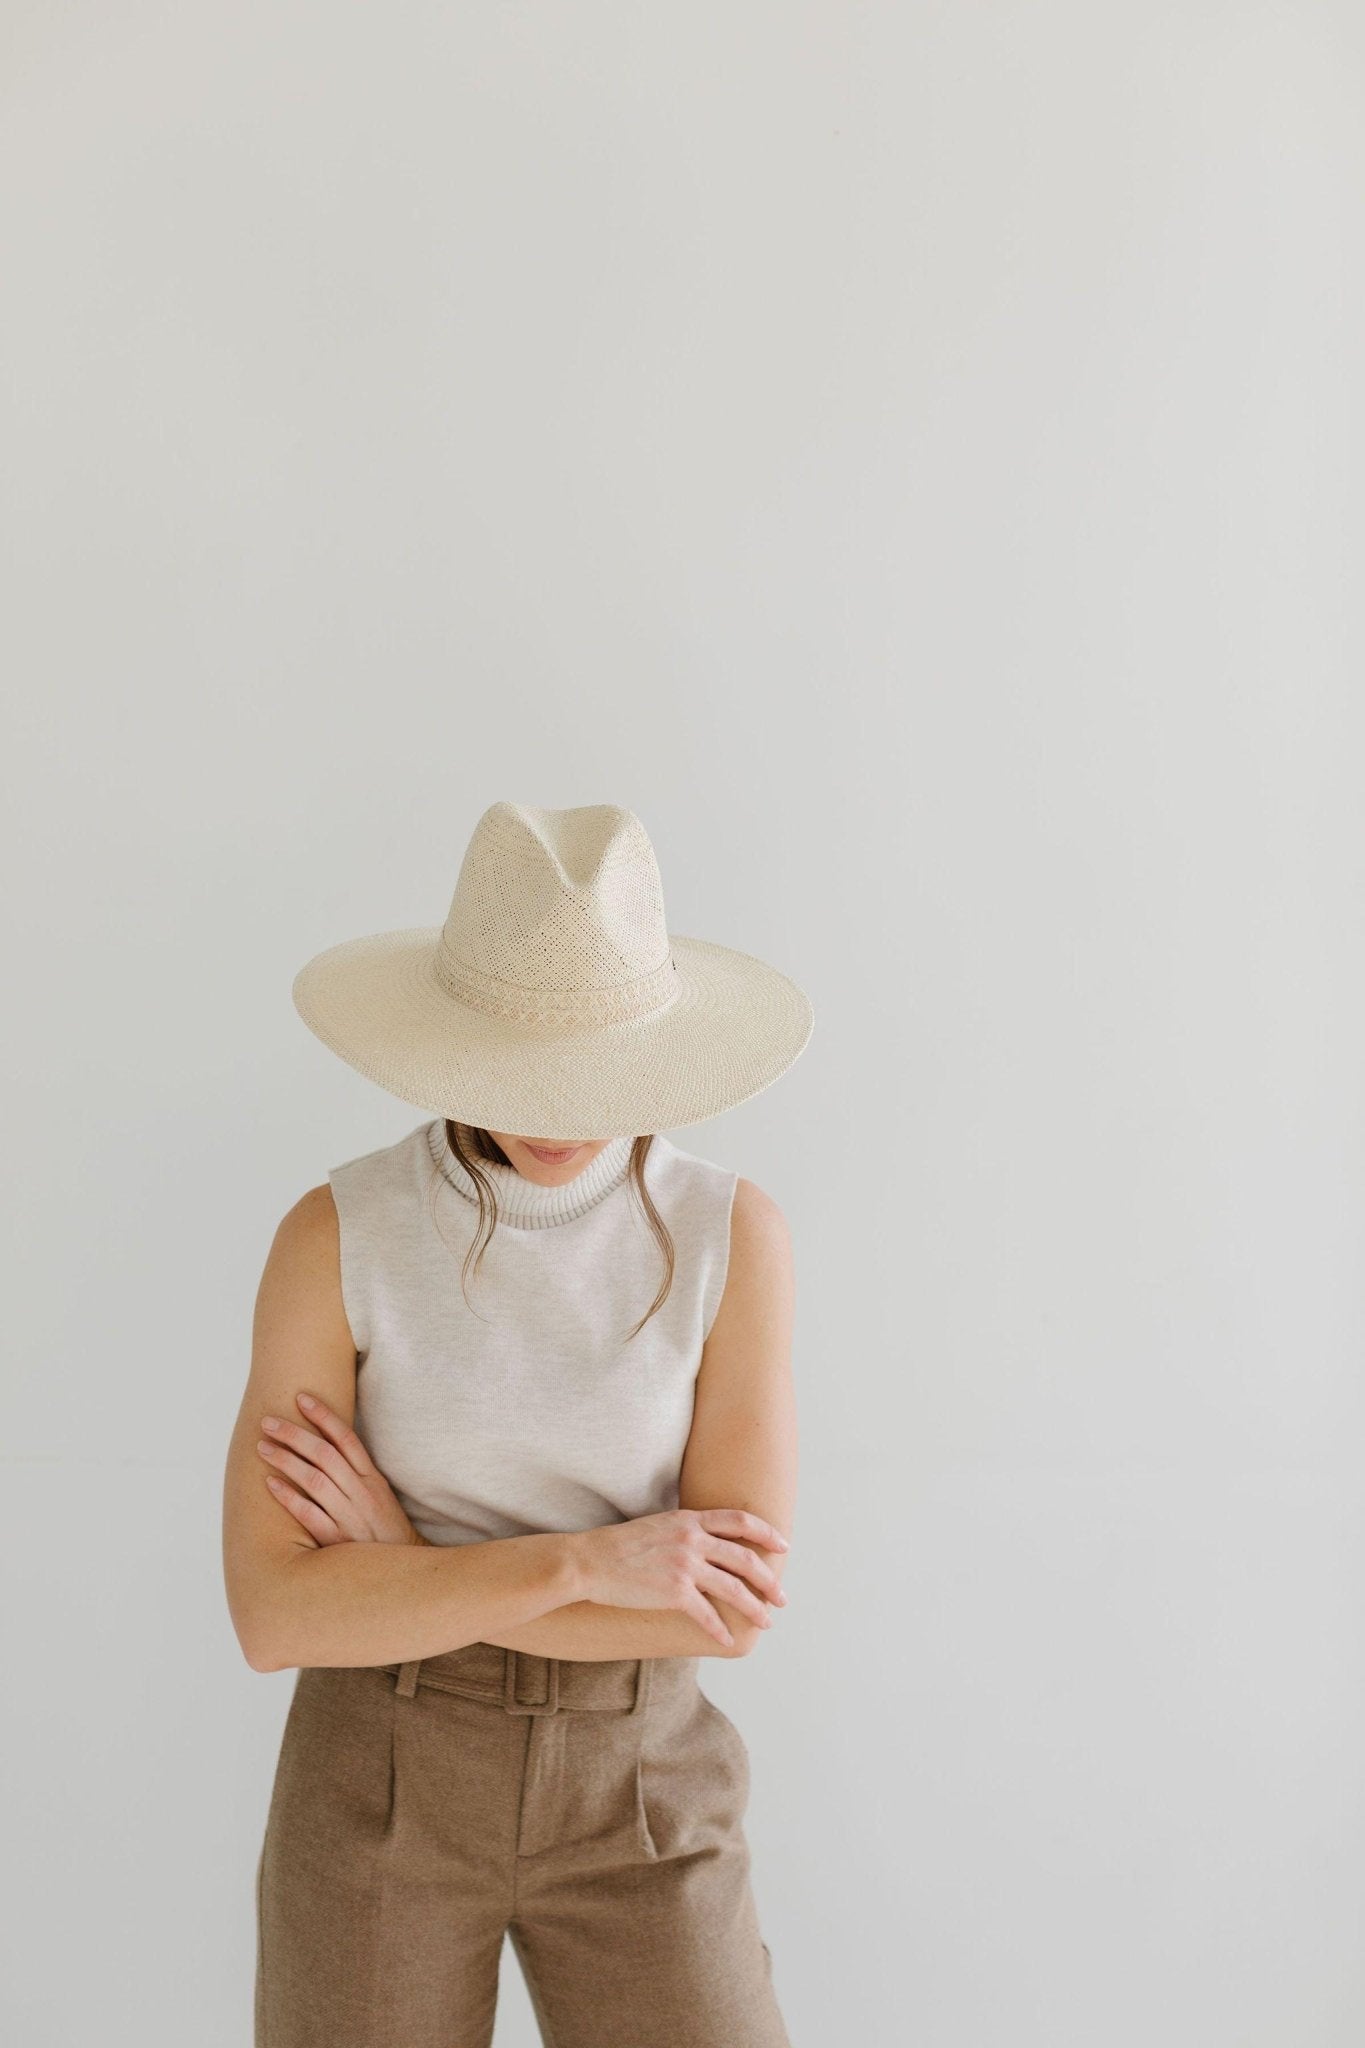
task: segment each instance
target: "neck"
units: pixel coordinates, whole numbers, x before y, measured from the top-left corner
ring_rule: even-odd
[[[633,1141],[629,1136],[614,1138],[601,1148],[574,1177],[558,1185],[547,1185],[532,1181],[506,1162],[486,1160],[475,1153],[472,1129],[457,1123],[461,1143],[493,1188],[500,1220],[522,1228],[532,1228],[573,1221],[597,1205],[627,1180]],[[479,1199],[477,1186],[447,1142],[444,1120],[438,1118],[429,1127],[432,1155],[451,1187],[476,1207]]]

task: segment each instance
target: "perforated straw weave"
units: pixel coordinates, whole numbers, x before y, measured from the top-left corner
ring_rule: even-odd
[[[547,1142],[570,1142],[673,1129],[710,1118],[762,1091],[795,1061],[813,1033],[813,1006],[797,984],[763,961],[725,946],[668,932],[658,863],[647,832],[634,812],[608,804],[553,810],[498,801],[480,816],[465,853],[444,925],[388,931],[346,941],[313,957],[293,979],[293,1000],[306,1025],[345,1062],[406,1103],[472,1125]]]

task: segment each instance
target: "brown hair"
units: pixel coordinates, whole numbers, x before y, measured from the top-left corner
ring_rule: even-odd
[[[460,1126],[447,1117],[444,1121],[445,1140],[474,1183],[479,1203],[479,1225],[461,1267],[461,1288],[468,1302],[466,1280],[471,1270],[476,1273],[499,1220],[494,1186],[478,1164],[479,1159],[509,1166],[513,1164],[487,1130],[480,1127]],[[662,1306],[671,1289],[675,1270],[674,1242],[645,1185],[644,1165],[653,1143],[653,1133],[633,1137],[627,1181],[637,1196],[661,1250],[665,1274],[651,1306],[627,1334],[625,1341],[635,1336]],[[461,1140],[462,1130],[471,1134],[474,1152],[467,1151]],[[439,1171],[432,1185],[434,1190],[439,1179]]]

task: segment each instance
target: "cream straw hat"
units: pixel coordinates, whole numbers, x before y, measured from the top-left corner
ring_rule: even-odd
[[[760,1093],[798,1058],[813,1031],[813,1009],[805,993],[773,966],[720,944],[667,931],[659,867],[647,831],[633,812],[610,804],[548,810],[499,800],[480,816],[466,850],[445,925],[386,931],[335,945],[311,959],[294,978],[292,998],[307,1026],[345,1062],[405,1102],[469,1125],[557,1143],[666,1131],[712,1117]]]

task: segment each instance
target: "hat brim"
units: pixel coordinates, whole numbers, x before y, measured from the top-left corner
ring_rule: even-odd
[[[493,1018],[453,999],[433,971],[440,926],[383,932],[344,942],[319,953],[298,972],[291,987],[294,1004],[307,1027],[343,1061],[404,1103],[475,1126],[550,1141],[592,1140],[677,1129],[715,1116],[756,1096],[789,1068],[806,1046],[814,1026],[812,1002],[794,982],[764,961],[711,941],[668,935],[680,991],[667,1010],[654,1017],[566,1034]]]

